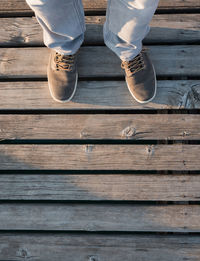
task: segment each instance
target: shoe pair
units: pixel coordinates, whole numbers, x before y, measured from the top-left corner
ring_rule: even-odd
[[[47,71],[49,88],[52,97],[55,101],[60,102],[66,102],[70,101],[73,97],[75,93],[77,86],[78,77],[77,66],[77,60],[78,52],[72,55],[64,55],[60,54],[53,50],[51,50]],[[125,71],[125,76],[127,85],[129,90],[131,94],[137,102],[142,103],[146,103],[152,101],[156,94],[157,85],[156,80],[156,74],[152,63],[147,53],[146,49],[143,48],[141,52],[135,57],[130,61],[122,61],[121,66]]]

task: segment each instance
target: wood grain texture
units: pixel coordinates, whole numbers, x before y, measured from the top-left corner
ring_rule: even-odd
[[[45,203],[43,204],[39,203],[0,203],[0,230],[40,230],[44,231],[48,230],[65,231],[118,231],[137,232],[135,231],[150,232],[200,232],[200,205],[175,205],[153,206],[148,206],[129,204],[110,204],[106,205],[88,204],[77,204]]]
[[[32,11],[26,3],[25,0],[1,0],[0,5],[0,14],[4,14],[5,13],[9,14],[16,13],[21,14],[26,13],[33,13]],[[178,0],[171,2],[173,1],[167,0],[160,0],[159,4],[158,9],[195,9],[200,7],[199,1],[197,0]],[[94,1],[88,0],[83,0],[83,3],[85,11],[93,11],[91,12],[100,11],[105,11],[107,3],[107,1],[105,0],[92,0]]]
[[[200,40],[200,33],[199,29],[200,23],[200,14],[164,14],[160,15],[155,15],[152,20],[150,24],[151,28],[150,33],[146,37],[143,42],[144,44],[159,43],[161,42],[166,43],[174,42],[179,43],[192,43]],[[36,45],[39,46],[43,46],[43,40],[42,29],[38,23],[35,17],[15,17],[11,18],[0,18],[0,46],[32,46]],[[103,35],[103,24],[105,21],[105,16],[86,16],[85,20],[87,29],[85,33],[85,39],[84,44],[100,44],[100,45],[104,44]]]
[[[82,261],[129,261],[138,260],[167,261],[200,260],[200,207],[198,203],[200,198],[200,174],[162,174],[167,170],[185,171],[190,170],[200,170],[199,156],[200,152],[200,145],[179,144],[167,145],[118,144],[114,145],[74,144],[2,144],[0,150],[0,261],[20,260],[41,261],[69,260]],[[54,139],[58,141],[74,139],[78,141],[98,138],[102,142],[106,139],[129,140],[134,139],[144,141],[149,139],[180,140],[199,140],[199,114],[193,114],[157,114],[148,115],[143,112],[139,114],[93,114],[93,110],[116,109],[163,109],[200,108],[200,81],[187,79],[199,79],[200,64],[199,51],[200,2],[196,0],[160,0],[157,13],[152,19],[150,32],[144,40],[144,44],[149,46],[149,52],[159,78],[157,95],[153,102],[145,105],[138,104],[131,96],[124,81],[124,74],[120,67],[120,60],[104,45],[102,27],[105,20],[106,0],[82,0],[87,14],[92,16],[85,16],[87,27],[84,44],[80,51],[79,70],[80,81],[73,101],[67,104],[60,104],[53,101],[49,93],[46,75],[46,67],[50,51],[44,47],[41,28],[37,22],[32,11],[24,0],[0,0],[0,15],[8,18],[0,18],[0,61],[0,110],[19,109],[24,112],[28,109],[66,110],[66,114],[17,115],[7,114],[0,114],[0,141],[15,140]],[[69,110],[87,110],[87,114],[68,114]],[[141,174],[140,170],[154,170],[153,174],[145,173]],[[113,172],[112,170],[135,170],[135,174],[124,171]],[[84,175],[81,171],[74,172],[69,170],[84,170]],[[56,170],[53,172],[43,170]]]
[[[49,91],[47,81],[0,82],[0,109],[18,109],[22,110],[29,109],[46,109],[50,110],[57,109],[80,109],[84,110],[99,109],[121,109],[142,109],[146,110],[153,109],[180,109],[185,108],[189,109],[200,108],[200,80],[175,80],[167,81],[163,80],[158,82],[158,87],[156,96],[153,101],[143,105],[135,101],[130,94],[126,85],[125,81],[79,81],[76,93],[72,101],[68,103],[62,104],[54,101],[51,97]]]
[[[0,200],[57,200],[102,201],[113,200],[111,201],[121,200],[125,204],[127,200],[132,201],[198,201],[200,198],[200,175],[196,174],[183,175],[173,174],[174,175],[154,174],[96,174],[84,175],[78,174],[58,174],[53,175],[43,174],[31,175],[30,173],[26,175],[20,174],[16,175],[12,174],[0,174]]]
[[[149,46],[148,52],[153,63],[154,64],[157,75],[170,76],[181,76],[187,75],[194,76],[198,76],[200,71],[200,57],[196,54],[200,52],[200,45],[185,45],[161,46],[157,46]],[[31,47],[29,48],[0,48],[0,54],[1,58],[0,65],[0,78],[18,78],[16,79],[25,78],[37,78],[46,77],[46,71],[50,50],[44,47],[35,48]],[[94,46],[90,47],[82,47],[79,54],[78,67],[79,77],[122,77],[124,73],[120,66],[121,60],[110,50],[106,47],[102,46]]]
[[[89,261],[93,260],[98,261],[119,261],[123,260],[130,261],[136,260],[149,261],[149,256],[155,261],[182,261],[184,260],[199,261],[200,253],[200,239],[199,235],[150,235],[145,235],[135,234],[131,235],[119,234],[117,232],[113,235],[81,234],[72,234],[64,233],[60,234],[56,233],[36,233],[32,234],[20,233],[8,233],[0,234],[0,255],[2,260],[6,261],[27,259],[31,261],[47,261],[64,260]]]
[[[77,145],[75,144],[71,145],[67,144],[59,145],[54,144],[42,145],[31,144],[27,145],[6,145],[0,144],[0,169],[5,170],[12,170],[16,169],[20,170],[24,169],[31,170],[37,169],[58,170],[58,169],[65,170],[143,170],[199,170],[200,168],[199,156],[200,152],[200,146],[198,145],[175,144],[167,145],[138,145],[134,144],[124,145],[97,145],[89,144]]]
[[[0,136],[0,140],[15,140],[48,139],[66,139],[71,140],[76,139],[80,140],[89,139],[124,140],[128,139],[133,140],[177,140],[187,140],[200,139],[200,115],[189,115],[185,114],[181,115],[173,114],[162,114],[158,115],[154,114],[151,115],[147,114],[115,114],[111,115],[105,114],[66,114],[62,115],[58,114],[52,115],[45,115],[41,114],[37,115],[8,115],[0,115],[0,123],[1,129]]]

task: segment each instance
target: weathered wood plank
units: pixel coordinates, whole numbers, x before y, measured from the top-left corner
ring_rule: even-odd
[[[21,82],[0,82],[0,109],[63,109],[137,109],[171,109],[188,108],[186,109],[200,108],[200,80],[174,80],[172,81],[158,81],[158,88],[156,98],[151,102],[144,105],[138,103],[132,98],[124,81],[79,81],[77,90],[72,102],[61,104],[53,100],[50,95],[47,82],[43,81],[33,82],[29,81]]]
[[[200,46],[196,45],[175,45],[171,46],[150,46],[148,51],[153,63],[154,63],[157,75],[170,76],[178,76],[183,75],[198,76],[200,71],[200,56],[196,55],[200,52]],[[1,59],[0,64],[0,78],[22,78],[26,77],[29,78],[46,77],[46,68],[48,61],[50,49],[43,47],[35,48],[31,47],[29,48],[0,48],[0,55]],[[120,66],[120,59],[110,50],[106,47],[102,46],[94,46],[90,47],[82,47],[80,51],[78,63],[79,77],[122,77],[124,73]]]
[[[182,261],[184,260],[199,261],[200,255],[200,239],[199,235],[145,235],[135,234],[131,235],[119,234],[116,231],[115,235],[89,234],[74,234],[64,233],[60,234],[56,233],[36,233],[32,234],[20,233],[6,233],[0,234],[0,255],[2,260],[6,261],[27,259],[31,261],[40,260],[40,261],[71,260],[81,261],[85,260],[89,261],[93,260],[98,261],[119,261],[123,260],[130,261],[136,260],[149,261],[149,257],[154,261]]]
[[[25,0],[1,0],[0,5],[0,14],[4,14],[5,13],[9,14],[16,13],[22,13],[20,14],[27,13],[32,13],[32,11],[26,3]],[[178,0],[171,2],[173,1],[167,0],[160,0],[159,4],[158,9],[195,9],[200,7],[199,1],[197,0]],[[85,11],[94,11],[92,12],[99,11],[105,11],[107,3],[107,1],[105,0],[92,0],[94,1],[88,0],[83,0],[83,3]]]
[[[40,230],[73,231],[108,231],[147,232],[200,232],[200,205],[174,205],[148,206],[129,204],[110,204],[106,205],[88,204],[45,203],[44,204],[38,203],[0,203],[0,230]]]
[[[200,14],[163,14],[161,15],[155,15],[152,20],[150,24],[151,28],[150,32],[144,40],[144,44],[166,42],[166,43],[175,42],[188,43],[195,42],[200,40],[200,33],[199,29],[200,25]],[[0,46],[32,46],[37,45],[43,46],[43,39],[42,30],[35,17],[16,17],[12,18],[0,18]],[[86,25],[87,29],[85,35],[85,44],[104,44],[103,35],[103,26],[102,26],[105,21],[105,16],[86,16]]]
[[[39,115],[18,115],[6,114],[4,115],[0,115],[0,123],[1,129],[0,136],[0,140],[14,140],[49,139],[67,139],[71,140],[76,139],[80,140],[87,139],[117,139],[122,140],[126,139],[141,140],[150,140],[148,139],[159,140],[161,139],[166,140],[187,140],[200,139],[200,115],[182,114],[183,115],[171,114],[159,114],[161,115],[152,114],[150,117],[149,114],[124,114],[126,115],[118,114],[111,115],[105,114],[73,114]]]
[[[182,175],[146,174],[104,174],[106,175],[98,174],[83,175],[79,174],[66,174],[68,175],[60,174],[53,175],[43,174],[34,175],[28,174],[26,175],[0,174],[0,200],[77,200],[82,201],[86,200],[93,201],[119,200],[148,201],[198,201],[200,198],[200,175],[196,174]]]
[[[5,170],[12,170],[16,169],[20,170],[25,169],[29,170],[42,169],[84,170],[140,170],[200,170],[200,164],[199,158],[200,152],[200,146],[198,145],[175,144],[167,145],[138,145],[134,144],[124,145],[97,145],[89,144],[77,145],[75,144],[71,145],[67,144],[59,145],[52,144],[44,145],[17,145],[7,144],[9,145],[0,144],[0,169]]]

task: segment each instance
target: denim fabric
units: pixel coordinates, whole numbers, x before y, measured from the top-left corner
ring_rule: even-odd
[[[136,56],[142,49],[142,41],[149,32],[150,28],[149,24],[159,3],[159,0],[108,0],[106,16],[106,21],[103,27],[103,32],[105,44],[122,60],[130,60]],[[73,54],[78,50],[84,39],[85,26],[83,5],[81,0],[26,0],[27,3],[35,13],[37,20],[43,29],[43,34],[44,44],[49,48],[51,48],[62,54]]]

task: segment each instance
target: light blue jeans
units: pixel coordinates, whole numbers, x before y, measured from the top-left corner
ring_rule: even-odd
[[[158,5],[159,0],[108,0],[106,16],[106,21],[103,27],[104,42],[121,60],[128,61],[134,58],[142,49],[142,41],[149,32],[150,28],[149,24],[153,16]],[[82,3],[82,0],[26,0],[31,9],[35,12],[36,18],[43,30],[43,34],[44,44],[49,48],[51,48],[62,54],[74,54],[80,47],[84,39],[84,33],[86,29],[84,15],[84,11]]]

